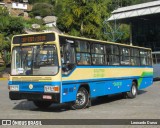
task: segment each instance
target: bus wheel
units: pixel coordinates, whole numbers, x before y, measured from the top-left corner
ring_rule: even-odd
[[[86,108],[89,103],[89,94],[87,90],[83,87],[81,87],[78,91],[76,96],[76,100],[71,106],[72,109],[76,110],[77,109],[81,109]]]
[[[126,93],[128,98],[135,98],[137,94],[137,84],[134,82],[132,82],[132,86],[130,91]]]
[[[44,109],[49,107],[52,103],[53,102],[47,101],[33,101],[33,102],[35,105],[36,106],[39,108],[40,108]]]

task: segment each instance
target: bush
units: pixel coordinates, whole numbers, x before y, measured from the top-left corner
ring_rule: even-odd
[[[46,17],[44,16],[52,16],[53,14],[53,6],[49,4],[45,3],[38,3],[34,4],[33,8],[30,14],[28,15],[33,16],[35,17],[36,16]]]

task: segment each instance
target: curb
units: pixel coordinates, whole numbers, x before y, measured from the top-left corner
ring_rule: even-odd
[[[9,80],[7,78],[0,78],[0,82],[1,81]]]

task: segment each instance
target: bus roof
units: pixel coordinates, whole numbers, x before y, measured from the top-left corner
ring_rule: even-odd
[[[123,46],[137,48],[142,49],[151,50],[151,48],[142,47],[130,45],[126,44],[118,43],[107,41],[99,40],[93,39],[82,37],[73,36],[61,34],[57,34],[60,36],[68,37],[78,39],[87,40],[95,42],[99,42],[109,44],[111,44]]]
[[[92,39],[83,37],[71,36],[72,35],[59,34],[55,32],[38,32],[38,33],[24,34],[12,36],[14,37],[12,39],[18,36],[34,35],[47,34],[51,34],[52,33],[56,34],[60,36],[72,38],[86,40],[95,42],[99,42],[108,44],[112,44],[121,46],[132,47],[142,49],[151,50],[151,48],[142,47],[130,45],[119,43],[112,42],[100,40]]]

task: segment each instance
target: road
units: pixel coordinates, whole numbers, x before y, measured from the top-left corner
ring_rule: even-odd
[[[15,101],[11,101],[8,96],[8,92],[7,81],[0,81],[0,102],[1,100],[0,107],[0,119],[160,119],[160,82],[156,82],[151,86],[143,90],[139,91],[139,95],[134,99],[124,99],[121,94],[113,95],[106,98],[101,99],[101,100],[97,98],[92,100],[92,105],[90,108],[79,110],[70,110],[68,106],[66,104],[56,105],[58,104],[53,104],[49,109],[45,110],[38,109],[31,101],[23,100]]]

